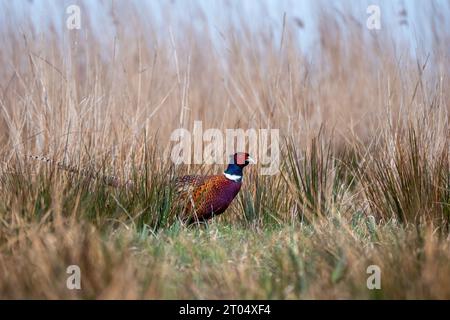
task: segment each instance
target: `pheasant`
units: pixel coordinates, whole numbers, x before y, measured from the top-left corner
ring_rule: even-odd
[[[223,174],[207,176],[193,175],[189,175],[177,178],[175,184],[180,197],[184,201],[185,205],[182,211],[182,220],[190,224],[206,221],[211,218],[222,213],[226,210],[240,190],[242,184],[243,170],[249,163],[256,163],[247,153],[235,153]],[[134,188],[131,180],[123,182],[118,178],[114,176],[108,176],[81,169],[41,156],[36,156],[30,155],[29,158],[55,165],[59,169],[84,176],[90,179],[100,179],[109,186],[116,187]]]
[[[229,206],[240,190],[242,184],[243,170],[249,163],[256,163],[247,153],[235,153],[223,174],[207,176],[189,175],[178,178],[176,181],[177,190],[185,200],[185,205],[182,216],[184,221],[190,224],[204,222],[224,212]]]

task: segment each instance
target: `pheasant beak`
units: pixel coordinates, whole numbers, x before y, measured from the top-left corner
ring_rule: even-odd
[[[256,162],[253,158],[249,157],[248,156],[247,161],[252,164],[256,164]]]

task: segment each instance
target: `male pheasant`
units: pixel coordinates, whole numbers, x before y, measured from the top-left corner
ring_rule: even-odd
[[[254,160],[250,157],[248,153],[235,153],[232,158],[227,168],[223,174],[207,176],[191,175],[181,177],[176,180],[177,189],[185,201],[185,205],[182,216],[184,221],[189,224],[207,221],[209,219],[222,213],[226,210],[240,190],[242,184],[243,170],[249,163],[254,163]]]
[[[184,176],[176,179],[176,186],[181,199],[185,204],[181,215],[183,220],[189,224],[199,222],[203,222],[213,217],[222,213],[226,210],[240,190],[242,184],[243,170],[249,163],[255,163],[248,153],[235,153],[223,174],[207,176],[191,175]],[[93,173],[89,171],[61,163],[42,156],[28,156],[33,159],[56,165],[59,169],[94,179],[100,179],[108,185],[115,187],[124,187],[132,189],[134,185],[131,180],[123,182],[117,177]]]

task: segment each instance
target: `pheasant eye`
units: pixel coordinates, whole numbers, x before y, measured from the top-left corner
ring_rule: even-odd
[[[245,164],[246,159],[246,155],[242,153],[236,155],[236,162],[238,165],[242,165]]]

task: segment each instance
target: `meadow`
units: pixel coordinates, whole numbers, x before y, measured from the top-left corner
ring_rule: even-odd
[[[413,34],[412,21],[369,31],[365,24],[367,13],[354,10],[348,1],[344,11],[324,5],[315,7],[317,34],[313,47],[306,53],[301,41],[305,26],[301,19],[287,14],[280,16],[275,30],[270,21],[253,21],[239,11],[239,4],[231,2],[218,27],[212,27],[203,11],[198,8],[181,18],[175,18],[171,2],[161,3],[158,17],[164,20],[163,26],[155,24],[159,19],[141,8],[124,1],[98,2],[104,13],[97,18],[84,14],[81,29],[69,30],[60,21],[22,19],[32,14],[32,5],[21,8],[21,14],[7,1],[0,3],[0,211],[0,299],[34,298],[62,299],[450,299],[450,164],[449,160],[450,54],[449,2],[420,3],[426,8],[420,29],[426,33],[426,40],[419,39],[416,47],[394,40],[391,27]],[[170,133],[179,128],[193,129],[194,121],[201,121],[206,128],[280,129],[280,168],[276,175],[260,175],[260,164],[246,168],[243,188],[229,209],[203,226],[185,226],[178,218],[174,178],[188,173],[209,174],[223,172],[223,165],[175,165],[170,158]],[[77,264],[81,271],[81,290],[68,290],[66,268]],[[79,173],[67,172],[54,165],[30,159],[28,155],[42,155],[83,170]],[[381,269],[381,289],[369,290],[367,267],[375,265]],[[133,181],[134,188],[112,187],[93,175],[113,175],[124,181]],[[52,8],[65,18],[63,1]],[[91,10],[85,1],[79,3],[82,13]]]

